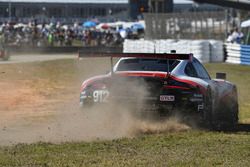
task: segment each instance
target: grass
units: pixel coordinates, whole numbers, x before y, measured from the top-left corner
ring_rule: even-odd
[[[184,132],[168,132],[161,134],[142,135],[134,138],[126,138],[110,141],[77,142],[57,144],[46,143],[24,144],[20,144],[13,146],[4,146],[0,147],[0,166],[18,166],[43,167],[52,166],[52,167],[71,166],[159,166],[249,166],[250,162],[250,132],[236,132],[232,133],[216,132],[211,132],[195,130],[191,130]],[[92,75],[99,74],[109,69],[108,59],[90,59],[85,59],[81,61],[69,60],[52,61],[27,64],[0,66],[0,72],[11,80],[21,80],[29,77],[39,81],[44,79],[48,81],[48,85],[40,84],[35,84],[38,88],[54,87],[55,89],[63,85],[69,86],[67,90],[74,89],[77,93],[82,80]],[[214,77],[216,72],[226,72],[228,80],[236,84],[239,92],[240,116],[240,121],[246,123],[250,123],[250,74],[250,66],[245,66],[226,64],[205,64],[209,72]],[[14,75],[14,74],[22,69],[22,75]],[[91,70],[91,74],[85,72]]]
[[[28,145],[21,144],[11,147],[4,147],[0,148],[0,166],[53,166],[57,167],[66,166],[145,166],[249,166],[250,150],[249,134],[240,133],[238,134],[229,134],[208,132],[192,131],[187,132],[183,132],[155,135],[151,135],[141,136],[137,138],[129,139],[122,139],[111,141],[99,141],[88,143],[83,142],[79,143],[66,143],[57,145],[46,143],[40,143]]]

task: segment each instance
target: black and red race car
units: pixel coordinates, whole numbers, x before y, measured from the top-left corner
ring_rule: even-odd
[[[185,115],[197,115],[203,124],[218,128],[227,127],[233,127],[238,121],[238,108],[237,89],[235,85],[225,80],[226,74],[222,73],[217,73],[217,79],[212,79],[202,64],[191,54],[179,54],[175,53],[165,54],[137,53],[107,54],[87,54],[79,53],[79,57],[111,57],[111,65],[114,57],[120,57],[117,63],[111,68],[111,72],[107,74],[93,77],[86,80],[82,83],[80,94],[80,104],[85,107],[100,103],[109,103],[110,101],[132,107],[140,107],[142,111],[148,111],[161,116],[172,114],[176,112],[180,112]]]

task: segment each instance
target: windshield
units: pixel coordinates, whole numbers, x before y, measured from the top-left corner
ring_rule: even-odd
[[[157,71],[168,72],[168,60],[166,59],[152,59],[136,58],[133,58],[129,59],[125,59],[120,61],[118,65],[116,70],[119,71]],[[169,72],[170,72],[177,66],[180,61],[176,60],[169,60]]]

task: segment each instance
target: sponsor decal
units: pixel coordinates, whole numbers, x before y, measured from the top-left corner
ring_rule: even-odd
[[[204,108],[204,105],[202,104],[200,105],[198,105],[198,111],[201,110],[205,109]]]
[[[190,98],[190,101],[193,102],[200,102],[204,100],[200,98],[199,98]]]
[[[203,95],[201,94],[194,94],[194,97],[201,98],[203,98]]]
[[[160,95],[160,101],[175,101],[175,96],[171,95]]]

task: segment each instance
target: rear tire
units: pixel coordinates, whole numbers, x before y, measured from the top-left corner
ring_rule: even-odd
[[[80,106],[83,108],[88,108],[92,106],[93,106],[93,104],[92,99],[86,99],[80,102]]]
[[[226,101],[227,102],[222,103],[221,102],[222,106],[220,106],[221,111],[225,114],[224,116],[224,120],[223,118],[221,119],[224,124],[223,128],[222,126],[223,130],[231,130],[235,128],[238,123],[238,104],[237,91],[236,87],[234,87],[231,93]]]
[[[234,87],[229,95],[225,98],[221,99],[217,106],[215,111],[212,117],[212,126],[213,130],[233,130],[236,126],[238,123],[238,104],[237,91],[236,87]]]

